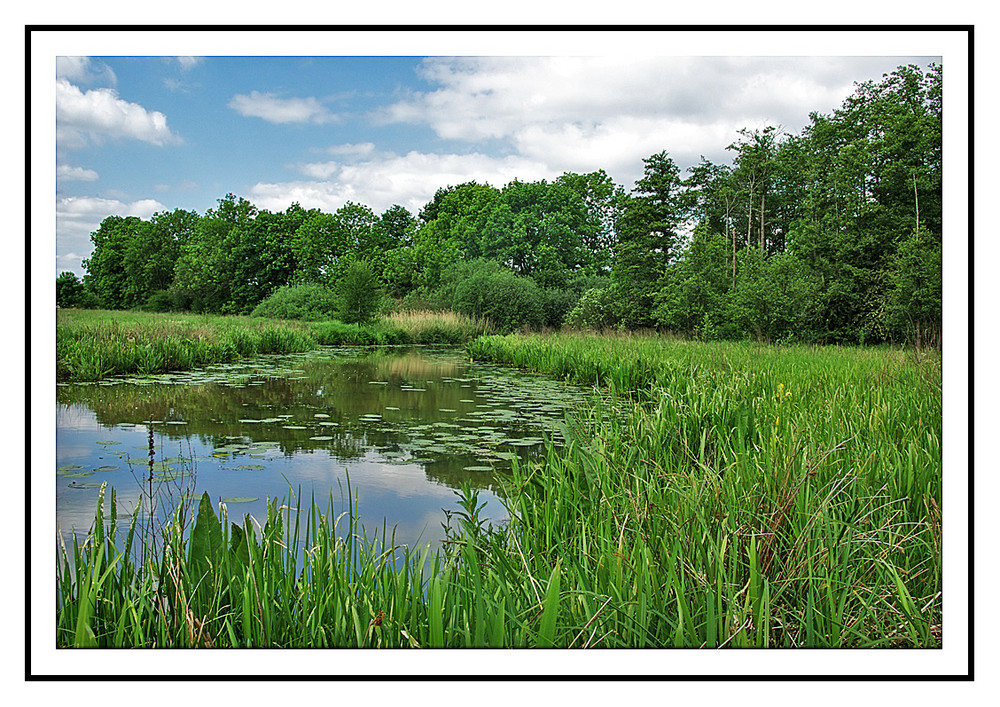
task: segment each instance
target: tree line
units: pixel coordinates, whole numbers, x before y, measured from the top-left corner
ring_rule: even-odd
[[[248,314],[279,292],[337,290],[361,268],[375,279],[387,297],[404,307],[449,308],[494,319],[501,328],[577,326],[632,329],[654,328],[706,339],[732,338],[850,344],[906,341],[920,345],[941,343],[942,139],[942,68],[932,63],[926,70],[906,65],[879,80],[857,84],[852,95],[830,114],[813,113],[798,135],[775,126],[743,131],[728,148],[732,162],[718,165],[704,158],[683,173],[666,150],[645,159],[643,175],[628,192],[601,170],[533,182],[513,181],[500,188],[474,182],[444,187],[415,215],[397,204],[379,215],[363,204],[348,203],[331,214],[293,204],[283,212],[270,212],[230,193],[203,215],[179,209],[149,218],[109,216],[91,236],[94,247],[81,282],[68,272],[56,279],[59,305]]]

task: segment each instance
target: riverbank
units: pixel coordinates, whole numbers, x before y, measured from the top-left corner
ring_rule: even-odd
[[[325,345],[461,344],[491,330],[487,322],[449,312],[404,312],[391,314],[370,325],[348,325],[337,321],[307,322],[235,316],[153,313],[63,309],[56,313],[56,376],[58,381],[91,381],[114,375],[145,374],[189,369],[208,364],[232,362],[258,354],[303,352]]]

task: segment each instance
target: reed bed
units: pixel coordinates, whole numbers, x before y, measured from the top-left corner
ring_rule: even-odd
[[[350,325],[338,321],[308,322],[235,316],[120,312],[93,310],[58,310],[56,335],[57,381],[94,381],[113,375],[146,374],[189,369],[208,364],[233,362],[257,354],[305,352],[323,345],[361,345],[460,344],[491,330],[486,321],[449,312],[401,312],[364,326]]]
[[[636,401],[621,415],[596,410],[589,419],[574,422],[568,448],[535,471],[536,483],[510,512],[534,527],[523,535],[525,557],[557,557],[576,563],[598,596],[620,597],[652,638],[647,645],[716,646],[937,646],[941,637],[941,355],[889,349],[766,347],[748,343],[706,344],[648,336],[563,335],[483,337],[468,345],[472,357],[507,363],[606,388]]]
[[[450,311],[421,311],[400,311],[389,314],[383,319],[384,324],[408,333],[412,341],[418,343],[463,344],[480,336],[492,333],[494,328],[488,320],[482,317],[472,316]]]
[[[587,381],[602,355],[621,365],[600,368],[598,381],[620,395],[596,395],[591,411],[565,420],[566,445],[531,464],[516,463],[504,483],[510,522],[499,529],[484,526],[474,489],[457,491],[458,509],[448,512],[448,540],[438,552],[394,546],[391,536],[356,540],[355,507],[337,510],[297,498],[271,505],[263,526],[248,518],[236,526],[204,496],[195,517],[180,506],[158,545],[150,542],[137,560],[133,551],[135,526],[107,530],[101,506],[88,542],[67,549],[57,583],[57,644],[110,646],[423,647],[934,647],[942,645],[940,359],[891,350],[826,349],[686,344],[649,337],[573,337],[487,337],[469,345],[476,358],[493,357]]]

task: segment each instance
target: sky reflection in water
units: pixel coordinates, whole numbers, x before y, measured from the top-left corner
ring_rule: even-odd
[[[399,545],[437,544],[443,537],[444,509],[457,509],[454,490],[469,481],[487,504],[482,514],[496,524],[507,518],[499,496],[512,454],[526,460],[539,455],[545,435],[560,441],[559,425],[566,413],[587,402],[590,391],[512,369],[467,361],[459,351],[422,349],[375,351],[329,349],[297,355],[260,357],[241,364],[215,366],[196,371],[81,385],[60,385],[57,392],[56,520],[62,532],[86,533],[93,521],[100,481],[116,489],[120,516],[127,516],[148,484],[149,430],[153,430],[155,493],[166,508],[207,491],[214,502],[226,501],[230,520],[240,521],[245,513],[266,520],[266,498],[307,509],[313,501],[339,515],[348,509],[348,483],[367,536],[382,532],[383,522]]]

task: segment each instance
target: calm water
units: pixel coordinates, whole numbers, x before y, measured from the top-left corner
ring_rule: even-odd
[[[215,502],[225,501],[231,521],[249,514],[264,523],[267,498],[287,501],[297,494],[304,509],[314,498],[324,509],[331,497],[337,514],[347,509],[348,483],[368,536],[387,526],[398,544],[435,544],[443,538],[444,509],[458,509],[453,491],[466,481],[479,490],[484,516],[499,524],[507,516],[498,496],[513,455],[528,459],[541,453],[544,435],[560,442],[559,426],[566,412],[586,403],[590,391],[508,368],[471,362],[459,351],[422,349],[370,351],[330,349],[296,355],[260,357],[241,364],[215,366],[191,372],[57,387],[56,519],[60,532],[84,534],[92,525],[101,481],[117,491],[119,517],[127,521],[139,498],[151,488],[162,510],[207,492]],[[151,438],[153,484],[149,484]]]

